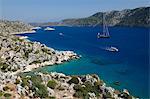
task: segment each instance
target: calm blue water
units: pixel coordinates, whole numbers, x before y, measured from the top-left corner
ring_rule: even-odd
[[[61,72],[69,75],[84,74],[96,74],[100,76],[108,85],[116,88],[119,89],[127,88],[133,95],[145,98],[148,97],[148,72],[149,68],[148,57],[148,46],[149,38],[148,40],[149,33],[147,28],[140,28],[118,27],[111,27],[109,28],[111,37],[110,39],[97,39],[96,36],[99,31],[101,31],[101,29],[97,27],[54,27],[57,29],[54,31],[44,31],[40,30],[36,32],[38,33],[32,34],[22,34],[28,36],[30,40],[34,41],[38,41],[45,44],[50,47],[52,47],[59,50],[72,50],[82,55],[82,59],[76,60],[56,66],[50,66],[39,69],[41,71],[45,71],[49,72],[54,71]],[[120,52],[114,53],[116,52],[109,52],[105,50],[102,49],[109,46],[114,46],[118,48]],[[112,83],[116,81],[120,81],[120,86],[117,86]],[[63,36],[58,35],[60,32],[64,34]]]

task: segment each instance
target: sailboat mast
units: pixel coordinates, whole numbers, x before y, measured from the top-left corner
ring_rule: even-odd
[[[103,19],[104,23],[103,21],[104,25],[103,31],[104,35],[109,37],[110,36],[109,33],[108,27],[106,23],[105,15],[103,15]]]
[[[103,17],[103,35],[105,35],[105,31],[106,33],[105,28],[105,20],[104,13],[102,17]]]
[[[105,14],[103,12],[102,17],[102,22],[103,28],[102,33],[98,33],[97,37],[100,38],[109,38],[110,37],[108,28],[106,22],[105,18]]]

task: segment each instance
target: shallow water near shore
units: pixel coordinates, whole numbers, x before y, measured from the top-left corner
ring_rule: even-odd
[[[57,29],[54,31],[47,31],[39,30],[35,33],[31,34],[21,34],[21,35],[30,37],[28,39],[32,41],[38,41],[45,44],[50,47],[60,50],[72,50],[76,52],[81,55],[82,55],[82,58],[77,60],[73,60],[69,62],[66,62],[63,64],[51,66],[48,66],[38,69],[38,71],[49,72],[55,71],[64,73],[68,75],[94,74],[96,74],[100,76],[108,85],[118,89],[122,89],[125,88],[129,90],[133,95],[138,96],[144,98],[148,97],[149,93],[148,92],[148,77],[149,71],[148,73],[149,68],[148,51],[148,43],[149,41],[148,36],[149,36],[148,32],[148,28],[126,27],[109,27],[111,38],[107,39],[97,39],[97,33],[103,28],[95,27],[54,27]],[[105,47],[109,47],[110,46],[114,46],[118,48],[120,52],[111,52],[104,50]],[[117,81],[121,84],[118,86],[113,83]],[[64,35],[60,35],[61,32]]]

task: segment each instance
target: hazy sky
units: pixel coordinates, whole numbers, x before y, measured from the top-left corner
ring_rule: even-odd
[[[10,20],[20,20],[30,22],[39,22],[54,21],[58,21],[62,19],[71,18],[76,18],[89,16],[97,12],[104,11],[119,10],[127,8],[134,8],[143,6],[147,6],[150,4],[149,1],[150,0],[0,0],[0,16],[1,20],[2,18]]]

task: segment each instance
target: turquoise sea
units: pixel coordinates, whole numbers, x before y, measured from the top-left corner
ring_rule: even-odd
[[[97,27],[53,27],[57,30],[53,31],[47,31],[39,30],[35,33],[31,34],[21,34],[24,36],[28,36],[31,41],[38,41],[45,44],[50,47],[54,48],[58,50],[72,50],[81,55],[82,55],[82,58],[77,60],[73,60],[60,65],[48,66],[38,69],[38,71],[49,72],[55,71],[64,73],[68,75],[96,74],[99,75],[101,79],[103,79],[107,84],[107,85],[121,90],[125,88],[129,90],[130,91],[132,95],[138,96],[142,98],[148,98],[149,92],[149,57],[149,30],[148,28],[132,27],[109,27],[111,38],[107,39],[97,39],[97,36],[96,38],[98,32],[102,31],[102,26],[101,28]],[[110,52],[103,49],[110,46],[114,46],[118,48],[120,52]],[[120,84],[119,86],[113,84],[117,81],[121,83]],[[59,35],[59,33],[63,33],[63,35]]]

